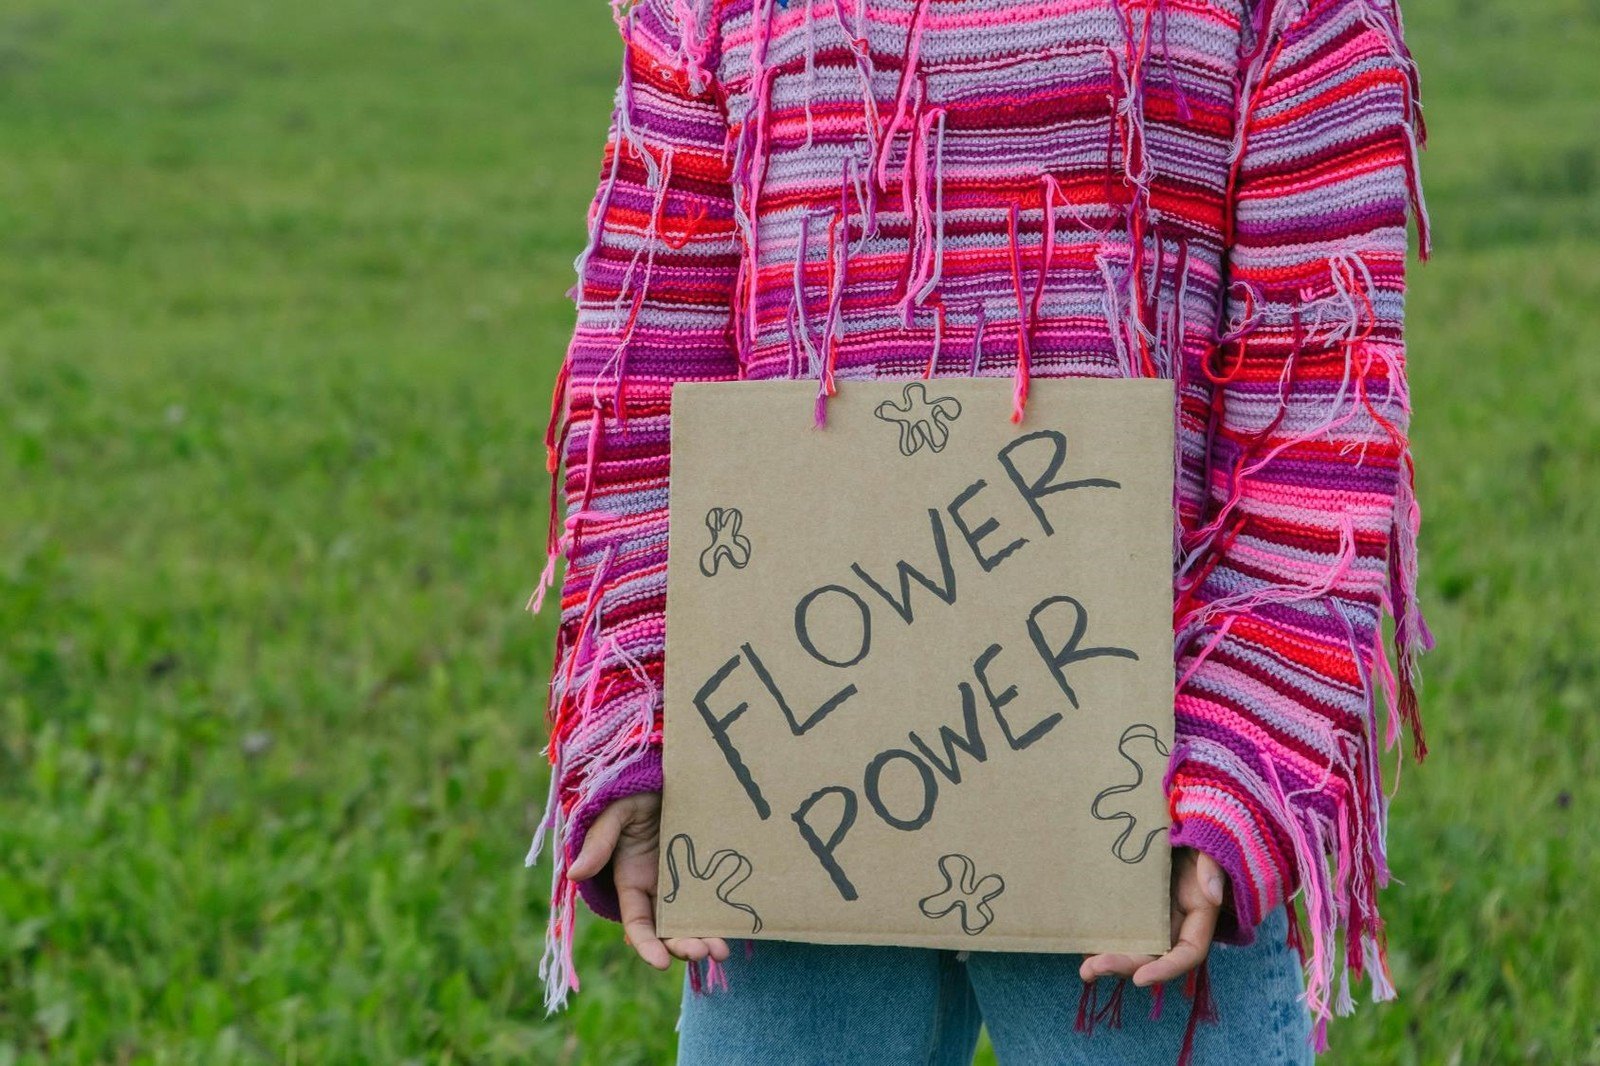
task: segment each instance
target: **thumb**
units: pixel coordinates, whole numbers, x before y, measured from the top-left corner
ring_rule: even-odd
[[[622,809],[614,804],[601,813],[591,824],[578,855],[570,864],[567,876],[572,881],[587,880],[600,872],[611,858],[620,835],[624,818]]]
[[[1227,874],[1215,860],[1203,853],[1198,853],[1197,858],[1197,874],[1203,893],[1209,902],[1220,908],[1224,903]]]

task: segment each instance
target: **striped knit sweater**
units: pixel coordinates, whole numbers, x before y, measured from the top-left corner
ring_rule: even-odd
[[[818,381],[818,420],[839,379],[928,375],[1009,376],[1022,420],[1032,376],[1163,376],[1176,382],[1175,743],[1167,780],[1174,844],[1208,852],[1231,874],[1233,900],[1220,940],[1247,944],[1266,911],[1299,894],[1292,938],[1304,957],[1320,1047],[1328,1015],[1351,1010],[1350,975],[1370,977],[1374,999],[1391,997],[1376,890],[1388,880],[1380,754],[1409,725],[1417,759],[1425,752],[1416,711],[1417,656],[1433,644],[1415,599],[1418,508],[1413,489],[1402,321],[1408,215],[1428,242],[1415,165],[1421,134],[1416,75],[1392,0],[613,0],[626,57],[576,290],[577,326],[557,383],[547,439],[552,480],[550,558],[533,609],[566,559],[551,700],[551,796],[529,862],[549,836],[557,852],[543,976],[552,1007],[578,986],[571,959],[576,895],[614,919],[616,897],[603,877],[576,886],[564,874],[594,816],[619,796],[659,788],[670,388],[678,380],[809,378]],[[564,468],[565,522],[557,521],[557,472]],[[1384,641],[1383,614],[1394,618],[1394,657]]]

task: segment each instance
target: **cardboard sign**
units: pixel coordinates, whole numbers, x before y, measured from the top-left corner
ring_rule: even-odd
[[[1173,728],[1173,383],[1161,379],[1055,379],[1034,381],[1023,425],[1012,424],[1009,379],[842,381],[823,428],[813,425],[814,381],[678,384],[673,393],[663,807],[658,918],[661,935],[747,937],[996,950],[1162,952],[1170,948],[1167,810],[1161,787]]]

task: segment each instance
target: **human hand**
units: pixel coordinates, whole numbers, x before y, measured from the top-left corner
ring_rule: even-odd
[[[1173,850],[1171,921],[1175,946],[1165,955],[1102,954],[1086,957],[1080,967],[1080,978],[1088,984],[1103,976],[1131,977],[1136,986],[1143,987],[1172,980],[1197,968],[1208,955],[1228,890],[1227,875],[1212,858],[1192,849],[1181,848]]]
[[[579,854],[571,863],[567,875],[574,883],[594,877],[611,864],[625,940],[650,965],[662,971],[670,968],[672,956],[695,963],[710,957],[719,962],[727,960],[730,950],[722,938],[674,938],[663,940],[656,935],[654,909],[658,877],[659,824],[661,800],[660,792],[647,792],[625,797],[610,804],[591,824]]]

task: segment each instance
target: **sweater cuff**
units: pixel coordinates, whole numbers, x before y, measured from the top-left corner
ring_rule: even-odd
[[[1168,798],[1172,821],[1170,840],[1173,847],[1189,847],[1213,859],[1223,868],[1229,878],[1228,904],[1224,909],[1213,939],[1219,943],[1241,946],[1253,944],[1259,923],[1288,896],[1288,876],[1274,844],[1274,834],[1265,812],[1231,781],[1189,763],[1175,764],[1169,776]]]
[[[566,845],[566,860],[568,864],[580,853],[588,831],[594,820],[612,803],[629,796],[647,792],[660,792],[663,780],[660,744],[652,744],[640,757],[620,770],[614,778],[596,791],[588,801],[572,813]],[[592,878],[576,883],[579,894],[593,913],[610,921],[621,921],[612,868],[610,863]]]

